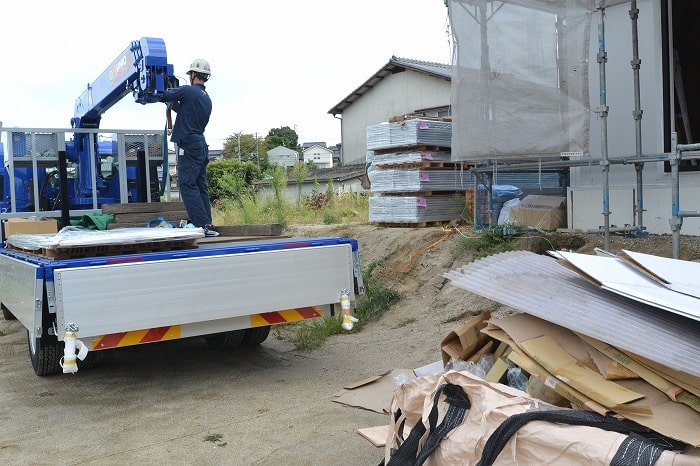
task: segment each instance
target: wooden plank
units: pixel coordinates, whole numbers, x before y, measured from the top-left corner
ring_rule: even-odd
[[[385,154],[390,154],[398,152],[416,151],[423,152],[450,152],[452,148],[443,146],[429,145],[414,145],[408,144],[406,145],[388,148],[379,149],[375,149],[373,152],[380,155]]]
[[[215,226],[215,230],[222,236],[230,237],[243,236],[280,236],[282,233],[282,224],[244,224],[242,225],[237,225]]]
[[[101,208],[104,214],[133,213],[155,212],[159,213],[163,212],[178,211],[182,211],[186,210],[182,202],[158,202],[146,203],[141,203],[108,204],[103,204]]]
[[[186,220],[188,216],[186,211],[183,210],[179,211],[167,211],[136,213],[118,213],[114,214],[114,223],[118,225],[123,223],[138,224],[142,227],[146,227],[148,222],[157,218],[162,217],[167,221],[178,223],[181,220]]]
[[[389,436],[389,434],[391,427],[388,425],[384,425],[382,426],[378,426],[366,428],[361,428],[356,432],[360,435],[369,441],[375,446],[382,447],[386,445],[386,441]]]
[[[129,254],[188,249],[194,249],[198,248],[197,239],[180,240],[160,241],[137,243],[129,243],[118,245],[109,245],[111,244],[99,245],[50,248],[43,248],[39,250],[24,250],[10,246],[10,249],[20,250],[26,253],[41,256],[50,259],[67,259],[91,257],[99,257],[111,255]]]

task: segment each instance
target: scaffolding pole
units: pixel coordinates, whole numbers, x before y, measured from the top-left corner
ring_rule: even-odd
[[[600,163],[603,176],[603,204],[604,230],[604,250],[610,251],[610,223],[609,174],[610,164],[608,158],[608,127],[607,120],[608,112],[606,92],[606,72],[605,65],[607,61],[607,53],[605,47],[605,9],[602,5],[601,0],[597,0],[597,8],[599,12],[598,19],[598,47],[597,60],[599,67],[599,85],[600,105],[596,111],[601,119],[601,159]]]
[[[631,63],[633,74],[633,83],[635,107],[633,113],[635,128],[636,156],[642,158],[642,127],[641,125],[643,112],[641,108],[640,75],[640,69],[641,61],[639,57],[638,37],[638,21],[639,11],[636,0],[632,0],[630,7],[629,14],[631,21],[633,57]],[[644,231],[643,214],[644,209],[643,198],[643,175],[644,163],[638,161],[635,165],[637,187],[635,208],[636,218],[636,225],[639,227],[640,231]]]

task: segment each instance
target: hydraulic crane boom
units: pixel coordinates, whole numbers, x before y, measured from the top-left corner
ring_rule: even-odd
[[[124,97],[127,93],[131,92],[136,102],[143,104],[157,102],[160,94],[168,88],[169,82],[176,88],[177,80],[173,75],[173,66],[167,63],[167,57],[165,44],[163,39],[144,37],[139,40],[132,42],[109,66],[76,100],[74,116],[71,120],[71,127],[76,128],[98,128],[102,114]]]

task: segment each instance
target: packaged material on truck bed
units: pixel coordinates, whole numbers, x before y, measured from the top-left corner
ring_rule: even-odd
[[[7,238],[13,235],[20,234],[30,235],[35,234],[48,234],[57,232],[57,223],[55,219],[31,218],[9,218],[4,224],[4,237]]]
[[[101,231],[75,227],[64,227],[59,233],[34,235],[22,234],[15,235],[7,239],[8,246],[30,251],[45,249],[52,249],[133,244],[171,241],[192,240],[204,237],[203,229],[157,228],[129,228]]]

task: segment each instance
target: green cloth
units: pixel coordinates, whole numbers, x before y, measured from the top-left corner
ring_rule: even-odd
[[[114,219],[114,216],[110,214],[84,214],[81,219],[75,220],[71,220],[71,225],[84,227],[95,230],[106,230],[109,223],[113,223]]]

